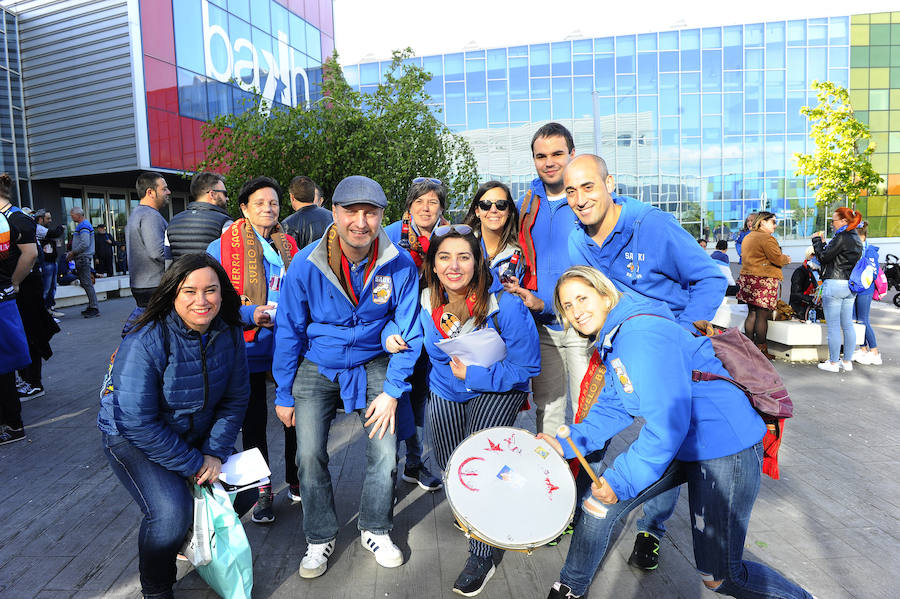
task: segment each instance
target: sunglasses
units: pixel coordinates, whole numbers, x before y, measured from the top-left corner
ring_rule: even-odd
[[[433,236],[440,237],[444,236],[450,233],[451,231],[461,235],[466,235],[470,234],[474,231],[470,226],[463,224],[458,224],[456,225],[445,225],[435,228],[433,232]]]
[[[412,180],[412,184],[418,184],[428,182],[438,186],[442,185],[442,180],[435,178],[417,177]]]
[[[478,207],[482,210],[486,212],[490,210],[492,206],[496,206],[497,210],[502,212],[508,210],[512,202],[507,199],[500,200],[495,202],[492,202],[482,199],[477,202]]]

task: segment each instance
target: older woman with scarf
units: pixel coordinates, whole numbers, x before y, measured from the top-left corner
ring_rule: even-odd
[[[278,222],[282,190],[277,182],[267,177],[257,177],[244,184],[239,194],[238,203],[243,216],[230,225],[221,238],[210,243],[206,251],[223,265],[233,286],[241,299],[241,316],[247,327],[244,333],[249,365],[251,394],[242,428],[243,449],[258,448],[268,463],[266,379],[271,368],[274,351],[274,336],[272,331],[282,278],[298,249],[293,238],[285,234]],[[285,475],[292,501],[299,501],[299,482],[295,465],[296,437],[293,430],[285,429]],[[252,522],[273,523],[275,516],[272,507],[272,490],[270,485],[259,487],[259,498],[253,509]]]

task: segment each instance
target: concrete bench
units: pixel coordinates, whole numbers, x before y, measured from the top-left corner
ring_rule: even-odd
[[[828,359],[827,334],[827,324],[820,323],[801,322],[797,320],[770,321],[768,325],[767,342],[769,353],[791,362],[801,362],[822,361]],[[736,327],[743,330],[743,324],[748,312],[747,306],[738,304],[731,298],[726,298],[719,308],[712,322],[716,327],[727,328]],[[863,340],[866,328],[861,324],[854,324],[857,340]]]
[[[94,287],[99,302],[110,298],[131,296],[129,278],[126,274],[118,276],[97,278]],[[87,304],[87,295],[80,285],[71,284],[63,286],[57,286],[55,298],[57,308],[61,308]]]

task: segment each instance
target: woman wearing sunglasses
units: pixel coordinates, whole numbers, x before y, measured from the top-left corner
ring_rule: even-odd
[[[488,181],[480,186],[475,194],[464,222],[470,226],[481,240],[482,251],[494,277],[493,290],[499,289],[502,276],[508,272],[519,278],[521,251],[517,240],[518,228],[518,212],[508,187],[500,181]]]
[[[432,366],[428,378],[430,398],[427,420],[437,462],[443,470],[456,446],[470,435],[485,428],[512,425],[527,396],[530,378],[538,375],[540,370],[539,340],[534,320],[522,302],[511,294],[497,294],[490,291],[493,278],[483,255],[481,245],[472,228],[466,225],[436,227],[424,263],[420,318],[425,334],[425,348]],[[436,346],[437,342],[486,327],[495,329],[506,345],[507,353],[505,358],[487,367],[465,364],[455,357],[449,356]],[[478,594],[494,573],[493,548],[483,543],[470,539],[468,559],[452,590],[469,597]]]

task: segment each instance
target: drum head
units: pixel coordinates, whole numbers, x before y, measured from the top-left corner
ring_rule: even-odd
[[[529,550],[547,543],[561,534],[569,524],[574,513],[576,497],[575,483],[567,462],[546,443],[537,439],[530,431],[509,427],[495,427],[476,432],[460,444],[453,452],[444,474],[446,495],[454,515],[477,538],[496,547],[515,550]]]

